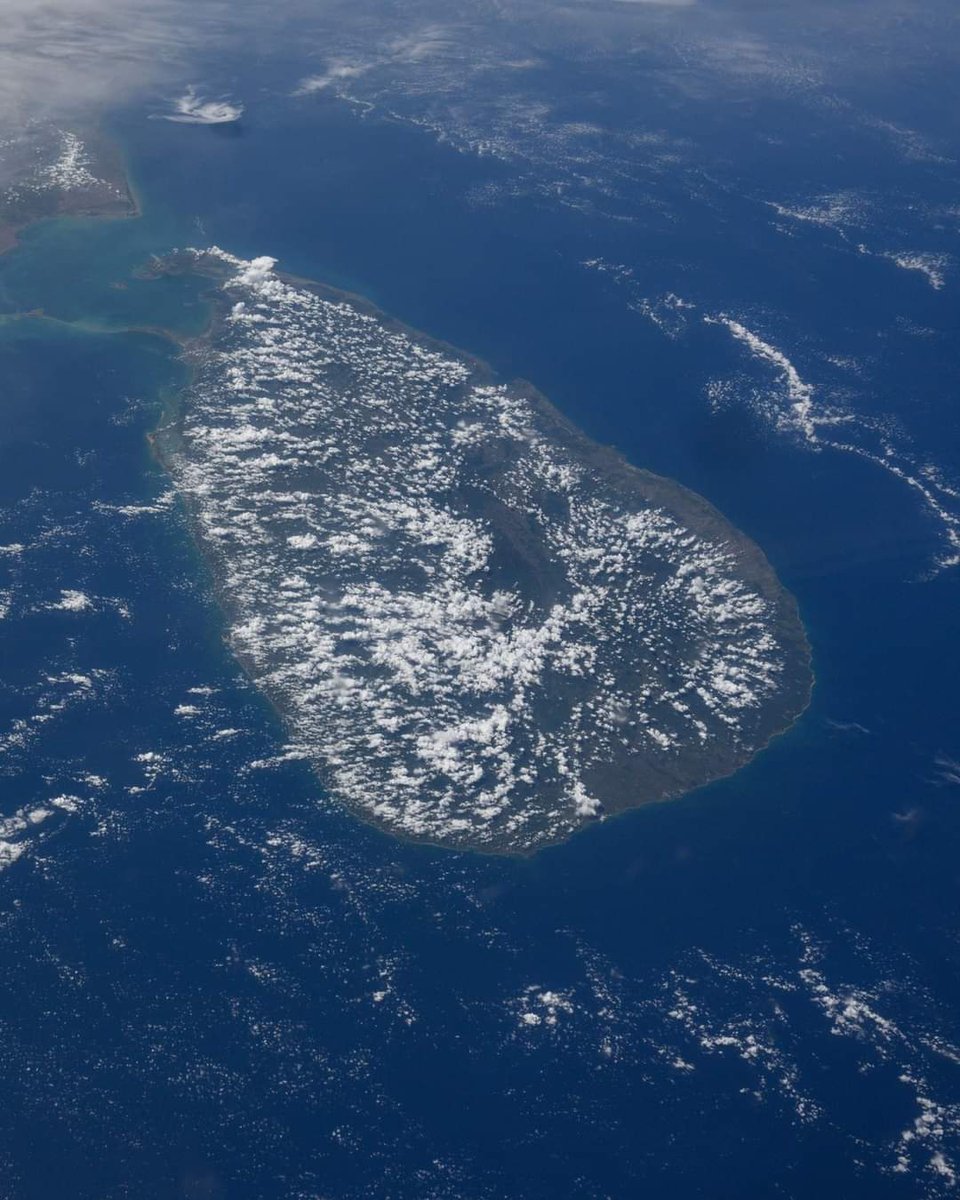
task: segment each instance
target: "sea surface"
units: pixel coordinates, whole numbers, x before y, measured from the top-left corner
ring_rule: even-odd
[[[605,222],[530,195],[477,204],[507,171],[397,121],[360,117],[350,106],[282,99],[229,131],[148,121],[139,109],[112,119],[143,213],[131,221],[66,220],[35,225],[0,263],[0,867],[0,1195],[23,1200],[196,1197],[262,1198],[807,1197],[881,1198],[951,1195],[960,1176],[960,989],[958,985],[960,568],[949,566],[948,522],[901,476],[864,456],[870,413],[883,423],[892,462],[959,476],[955,289],[868,255],[841,255],[819,225],[757,220],[757,196],[786,197],[782,163],[754,164],[748,187],[717,191],[710,212],[678,186],[669,223]],[[437,850],[386,837],[330,803],[230,654],[205,566],[147,437],[185,374],[174,343],[151,329],[197,333],[207,315],[198,284],[134,276],[153,253],[212,244],[242,256],[275,255],[285,270],[361,293],[402,320],[532,382],[592,437],[702,493],[760,545],[797,599],[813,646],[816,686],[810,710],[746,769],[685,799],[616,817],[526,861]],[[816,396],[859,416],[819,440],[783,434],[784,368],[754,352],[722,320],[736,321],[786,357]],[[847,377],[831,357],[871,368]]]

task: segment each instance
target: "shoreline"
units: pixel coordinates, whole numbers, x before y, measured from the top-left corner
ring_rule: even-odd
[[[528,847],[449,842],[404,832],[341,797],[328,784],[322,758],[306,755],[304,760],[334,803],[383,835],[445,852],[485,854],[503,858],[530,859],[545,849],[565,843],[583,829],[632,811],[685,798],[711,785],[730,779],[796,726],[809,708],[816,683],[810,642],[794,595],[783,585],[760,546],[730,522],[709,500],[679,482],[631,464],[619,450],[593,441],[532,384],[523,379],[503,380],[486,361],[411,327],[385,313],[365,297],[278,269],[274,276],[282,282],[374,317],[389,331],[400,332],[422,346],[440,350],[467,364],[481,383],[503,383],[522,394],[561,442],[571,447],[578,460],[603,476],[617,494],[638,493],[650,504],[664,507],[700,536],[724,542],[736,556],[738,575],[776,606],[775,628],[789,660],[789,681],[781,700],[789,715],[757,745],[722,766],[718,764],[704,777],[689,781],[664,776],[662,785],[638,801],[625,785],[616,791],[629,797],[619,804],[604,794],[604,811],[599,817]],[[283,727],[296,737],[283,703],[264,689],[245,657],[233,645],[228,632],[235,614],[222,586],[217,559],[196,530],[196,517],[189,502],[181,495],[193,539],[210,573],[213,597],[228,623],[224,638],[245,676],[268,703]],[[171,478],[173,450],[163,442],[178,438],[177,427],[190,386],[189,379],[181,393],[169,396],[159,425],[149,436],[152,452]],[[171,339],[180,343],[188,373],[193,355],[202,353],[221,327],[229,306],[222,293],[213,287],[203,295],[212,304],[209,325],[199,336]],[[184,255],[146,267],[146,274],[192,273],[217,281],[230,278],[231,264]]]
[[[649,503],[665,507],[699,535],[722,539],[736,553],[739,575],[778,605],[776,628],[789,655],[791,684],[784,691],[789,718],[771,730],[762,743],[723,764],[716,764],[708,774],[689,780],[663,774],[661,783],[638,800],[627,779],[609,781],[613,794],[627,797],[621,802],[611,799],[604,787],[604,813],[574,829],[525,847],[449,842],[402,832],[358,806],[340,799],[327,782],[322,758],[304,756],[309,769],[333,802],[383,835],[448,852],[490,854],[500,857],[527,859],[552,846],[561,845],[587,825],[603,823],[628,811],[685,798],[742,770],[796,725],[809,707],[816,682],[812,665],[812,650],[796,599],[782,583],[760,547],[726,519],[710,501],[677,481],[633,465],[617,449],[593,441],[532,384],[522,379],[504,381],[487,362],[411,327],[385,313],[365,297],[301,276],[276,270],[278,280],[376,318],[388,330],[402,333],[418,344],[451,355],[471,368],[478,382],[507,384],[529,402],[558,441],[571,447],[578,461],[601,475],[615,492],[639,494]],[[197,259],[189,252],[150,261],[138,273],[142,279],[169,274],[193,274],[211,281],[198,295],[210,306],[203,330],[189,335],[157,325],[97,326],[91,323],[63,321],[40,312],[10,314],[3,321],[41,320],[95,335],[131,334],[158,338],[175,350],[187,374],[183,385],[158,398],[161,408],[156,426],[145,435],[153,458],[172,479],[171,452],[163,443],[174,435],[184,403],[189,394],[196,361],[217,334],[231,306],[216,283],[231,276],[231,265],[211,259]],[[233,645],[229,635],[234,614],[228,596],[223,592],[217,559],[198,533],[190,502],[178,491],[194,546],[209,577],[212,597],[224,619],[223,637],[245,677],[270,706],[283,728],[296,738],[283,704],[260,685],[251,665]]]
[[[120,220],[141,218],[143,210],[120,147],[101,126],[81,130],[77,135],[85,147],[92,147],[95,167],[105,176],[75,189],[52,186],[36,193],[33,205],[23,204],[24,211],[5,216],[0,206],[0,257],[21,245],[21,235],[29,229],[48,221],[67,220]],[[95,193],[98,189],[103,193],[98,199]]]
[[[762,549],[751,538],[729,522],[710,501],[678,481],[631,464],[618,449],[591,440],[534,385],[523,379],[504,380],[485,360],[391,317],[362,295],[280,269],[274,273],[279,281],[333,303],[344,304],[377,320],[387,330],[401,333],[417,344],[445,354],[468,366],[479,382],[505,384],[526,399],[559,442],[567,446],[581,463],[601,475],[615,492],[639,494],[650,505],[661,505],[700,535],[714,537],[731,547],[736,557],[739,575],[777,606],[776,628],[787,650],[795,683],[786,689],[790,715],[758,745],[719,770],[715,767],[704,777],[688,780],[664,774],[660,783],[638,801],[625,780],[619,787],[613,780],[614,794],[628,797],[619,803],[604,794],[604,813],[588,824],[604,822],[624,812],[681,799],[736,774],[796,725],[810,705],[816,681],[812,665],[812,649],[794,596],[784,587]],[[81,322],[59,322],[66,326],[94,334],[130,334],[156,337],[177,348],[188,375],[182,389],[162,400],[158,424],[147,436],[151,454],[168,475],[172,474],[163,443],[191,386],[192,358],[211,342],[222,324],[226,305],[219,289],[213,286],[200,292],[211,308],[204,329],[187,335],[163,326],[143,325],[101,327]],[[124,165],[122,211],[116,211],[112,202],[94,206],[78,196],[75,207],[60,207],[56,213],[41,212],[18,225],[0,223],[0,255],[20,244],[19,233],[46,220],[139,218],[144,211]],[[578,828],[525,848],[453,843],[405,834],[350,803],[338,801],[335,792],[327,789],[332,799],[368,825],[392,837],[448,851],[526,858],[568,840]],[[287,729],[290,721],[283,707],[259,685],[250,667],[229,641],[231,607],[222,589],[216,562],[196,530],[196,519],[181,494],[193,541],[211,575],[213,597],[226,620],[225,640],[243,672]],[[136,274],[148,278],[168,274],[191,274],[217,281],[231,274],[229,263],[182,253],[149,262]],[[37,319],[58,322],[42,312],[10,314],[5,320]],[[325,785],[323,761],[307,759],[314,776]],[[112,147],[113,164],[120,163],[119,147]]]

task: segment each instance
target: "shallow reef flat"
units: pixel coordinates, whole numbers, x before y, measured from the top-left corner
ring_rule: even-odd
[[[188,347],[192,381],[168,413],[155,442],[185,501],[215,578],[236,656],[286,721],[295,747],[314,764],[333,797],[395,835],[447,846],[523,854],[563,839],[599,816],[678,795],[734,771],[793,721],[809,701],[809,647],[794,603],[760,550],[702,498],[590,441],[529,385],[500,382],[485,365],[396,323],[355,297],[279,275],[269,257],[245,261],[215,248],[181,253],[154,265],[157,272],[197,272],[211,277],[215,316],[208,334]]]

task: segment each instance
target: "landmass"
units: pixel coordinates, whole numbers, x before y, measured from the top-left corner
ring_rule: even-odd
[[[481,362],[393,321],[357,297],[276,273],[273,259],[242,260],[215,248],[156,261],[154,273],[193,271],[211,277],[215,318],[207,335],[187,345],[193,380],[170,407],[155,444],[183,497],[227,616],[230,644],[250,676],[283,716],[297,752],[312,761],[333,797],[392,834],[445,846],[524,855],[567,837],[587,821],[682,794],[736,770],[793,722],[809,701],[810,651],[796,605],[759,548],[702,498],[591,441],[527,383],[503,383]]]
[[[86,216],[108,218],[135,216],[139,210],[128,181],[125,168],[116,146],[96,130],[75,131],[47,124],[30,123],[16,136],[0,141],[0,254],[16,245],[18,234],[28,226],[42,219],[69,216]]]

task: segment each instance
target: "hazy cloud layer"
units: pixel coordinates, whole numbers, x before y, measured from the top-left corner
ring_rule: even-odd
[[[164,84],[178,90],[197,78],[195,54],[254,46],[258,55],[280,46],[296,55],[313,47],[322,57],[313,87],[339,83],[338,72],[355,70],[370,55],[383,58],[384,42],[390,42],[388,57],[415,65],[448,52],[459,43],[492,42],[502,48],[533,46],[548,50],[629,53],[658,42],[671,47],[680,39],[679,64],[753,76],[785,73],[809,75],[809,59],[828,59],[850,77],[863,68],[862,36],[893,43],[904,61],[952,53],[960,36],[960,18],[944,0],[921,4],[908,0],[812,0],[803,6],[775,2],[759,6],[749,0],[485,0],[410,0],[401,6],[386,0],[280,0],[272,7],[246,0],[202,0],[48,0],[0,0],[0,123],[15,115],[65,115]]]
[[[33,0],[0,0],[0,122],[5,126],[18,119],[55,117],[61,119],[85,115],[87,111],[158,84],[165,77],[183,70],[190,53],[214,27],[229,28],[226,7],[218,2],[190,6],[179,0],[60,0],[42,5]]]

